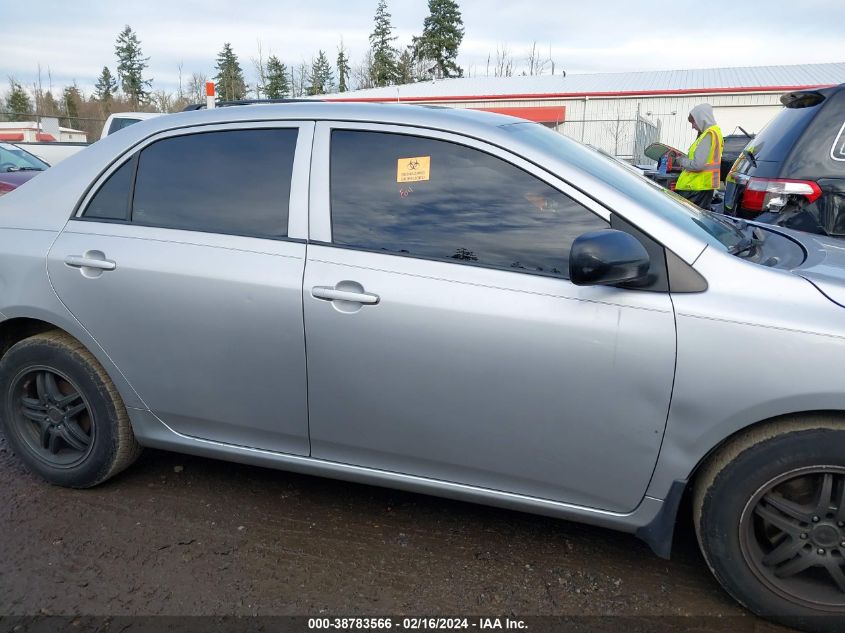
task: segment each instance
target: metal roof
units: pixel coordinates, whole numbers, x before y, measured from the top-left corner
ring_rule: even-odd
[[[389,87],[366,89],[320,96],[324,99],[428,101],[467,100],[481,98],[500,99],[504,98],[648,95],[653,94],[689,94],[713,92],[783,91],[845,83],[845,62],[832,63],[634,72],[501,77],[480,77],[443,79]]]

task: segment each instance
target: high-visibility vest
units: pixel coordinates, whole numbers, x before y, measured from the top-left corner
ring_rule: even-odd
[[[708,159],[703,169],[699,171],[684,170],[680,175],[675,186],[675,190],[702,191],[719,189],[720,179],[720,166],[723,147],[723,138],[719,126],[713,125],[705,130],[692,145],[689,150],[688,158],[692,161],[699,143],[709,134],[712,138]]]

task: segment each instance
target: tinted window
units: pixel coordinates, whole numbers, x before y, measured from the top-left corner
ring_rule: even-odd
[[[107,134],[109,135],[127,127],[140,121],[142,119],[128,118],[114,118],[111,123]]]
[[[743,234],[721,215],[705,211],[678,195],[666,195],[668,191],[653,181],[634,174],[616,161],[588,148],[580,143],[534,123],[525,122],[500,126],[503,130],[512,134],[515,140],[547,155],[551,158],[574,166],[600,179],[607,185],[669,222],[711,244],[731,248],[744,238]]]
[[[784,160],[789,152],[809,125],[822,106],[818,105],[801,107],[786,107],[767,124],[764,128],[748,145],[757,160],[780,162]]]
[[[129,159],[106,180],[89,203],[83,214],[85,218],[115,220],[126,220],[128,216],[130,187],[134,166],[134,159]]]
[[[266,129],[200,133],[161,140],[144,149],[140,155],[131,217],[134,223],[208,232],[275,238],[287,236],[289,195],[297,131],[292,129]]]
[[[336,130],[332,135],[331,164],[331,206],[334,243],[358,248],[564,277],[568,277],[568,253],[573,240],[586,231],[609,227],[607,223],[568,197],[529,174],[500,159],[474,149],[447,142],[404,135]]]

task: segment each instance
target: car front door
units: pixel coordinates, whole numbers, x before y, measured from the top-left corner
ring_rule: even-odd
[[[383,126],[317,123],[312,170],[310,232],[304,290],[312,453],[313,457],[491,490],[621,512],[632,511],[643,497],[659,451],[670,399],[675,357],[675,324],[669,294],[608,287],[577,287],[568,281],[568,251],[573,240],[584,232],[608,227],[609,212],[561,181],[516,156],[474,140],[443,133]]]
[[[300,455],[308,455],[305,359],[301,287],[306,245],[308,174],[313,124],[277,123],[183,129],[159,135],[114,165],[97,183],[52,247],[48,257],[48,271],[59,298],[105,350],[151,411],[175,431],[198,438]]]

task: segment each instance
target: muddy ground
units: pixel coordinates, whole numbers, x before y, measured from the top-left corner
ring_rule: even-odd
[[[547,518],[378,488],[150,450],[126,472],[94,490],[78,491],[49,486],[23,468],[0,436],[0,615],[388,615],[428,614],[680,616],[724,616],[733,623],[727,630],[776,630],[743,612],[715,583],[698,552],[691,524],[687,521],[678,529],[673,560],[662,561],[634,536]]]

